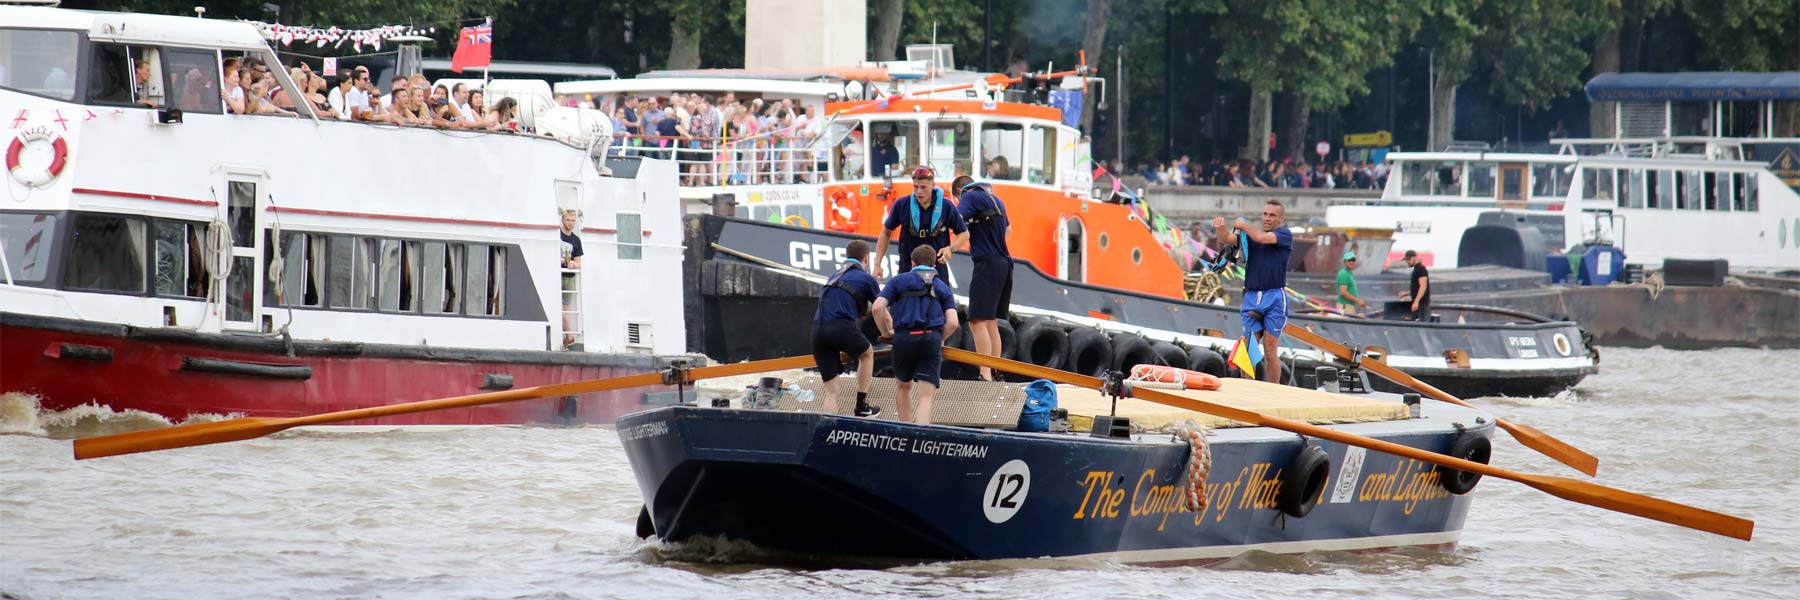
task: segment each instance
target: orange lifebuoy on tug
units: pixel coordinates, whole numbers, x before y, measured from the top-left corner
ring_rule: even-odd
[[[843,232],[855,232],[859,226],[861,206],[855,197],[846,190],[838,189],[831,192],[828,197],[829,201],[826,210],[826,225],[829,230]]]
[[[55,180],[62,172],[66,166],[68,154],[67,141],[54,130],[46,126],[41,126],[19,131],[11,141],[5,154],[5,164],[12,178],[22,184],[32,187],[41,187]],[[28,170],[22,167],[21,157],[27,144],[40,141],[49,142],[52,154],[51,161],[44,168]]]

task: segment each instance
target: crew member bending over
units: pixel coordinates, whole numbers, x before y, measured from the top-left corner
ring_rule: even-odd
[[[949,278],[948,262],[954,249],[967,241],[969,235],[965,224],[955,207],[946,204],[942,190],[934,185],[934,172],[929,166],[919,166],[912,170],[913,193],[896,200],[891,206],[877,245],[872,272],[877,279],[883,278],[882,262],[886,255],[890,237],[899,230],[899,272],[909,271],[914,264],[936,265],[940,277]],[[913,249],[922,245],[928,245],[939,250],[924,262],[915,262]]]
[[[846,248],[846,260],[836,273],[829,278],[821,292],[813,322],[812,345],[815,362],[823,383],[823,409],[830,414],[838,411],[838,377],[843,371],[844,356],[857,362],[856,416],[866,417],[878,415],[881,409],[867,403],[873,366],[873,355],[870,344],[857,325],[872,300],[879,294],[880,287],[877,281],[861,267],[869,251],[868,243],[854,239]]]
[[[991,356],[999,356],[1002,350],[997,321],[1008,317],[1012,284],[1012,264],[1006,238],[1010,227],[1005,206],[987,184],[978,182],[965,174],[954,179],[952,187],[960,194],[957,211],[967,225],[973,269],[969,284],[969,319],[976,352]],[[984,366],[979,370],[982,380],[994,380],[991,369]],[[994,160],[1004,166],[1004,157]]]
[[[1279,337],[1287,319],[1285,277],[1292,249],[1292,233],[1283,225],[1285,210],[1278,200],[1269,200],[1263,209],[1259,228],[1251,226],[1241,219],[1236,220],[1232,230],[1226,229],[1224,219],[1216,217],[1213,221],[1220,242],[1237,239],[1233,230],[1243,230],[1248,238],[1244,284],[1244,298],[1240,313],[1244,335],[1262,342],[1265,368],[1265,381],[1280,383]]]
[[[943,340],[952,335],[958,326],[955,301],[950,288],[929,265],[936,251],[928,244],[913,248],[911,259],[917,265],[891,279],[873,305],[877,326],[883,336],[892,338],[892,362],[898,389],[897,400],[901,420],[924,424],[930,424],[932,404],[939,379]]]

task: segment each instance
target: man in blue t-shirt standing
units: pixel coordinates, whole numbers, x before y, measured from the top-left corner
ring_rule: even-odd
[[[916,264],[935,265],[941,278],[948,280],[950,276],[948,266],[953,249],[965,243],[969,235],[965,224],[956,208],[945,201],[943,190],[934,185],[934,172],[929,166],[918,166],[912,170],[913,192],[896,200],[890,207],[877,243],[872,273],[878,280],[884,276],[882,262],[886,254],[890,237],[899,231],[899,272],[904,273]],[[925,244],[938,249],[931,262],[913,263],[913,249]]]
[[[874,353],[858,324],[866,309],[879,293],[879,282],[862,268],[869,250],[867,242],[855,240],[848,244],[844,264],[829,278],[821,291],[813,322],[812,347],[816,365],[823,383],[822,408],[829,413],[837,413],[838,385],[836,379],[843,371],[844,356],[857,362],[857,388],[855,414],[860,417],[873,417],[881,411],[867,402],[873,368]]]
[[[930,245],[921,245],[913,249],[912,260],[920,264],[893,277],[874,302],[873,309],[877,326],[883,337],[892,337],[892,362],[897,385],[897,401],[901,420],[924,424],[930,423],[932,405],[938,384],[943,340],[953,335],[958,326],[955,299],[949,286],[929,264],[935,251]]]
[[[999,319],[1007,318],[1012,288],[1012,264],[1006,238],[1010,226],[1005,206],[986,183],[978,182],[968,175],[960,175],[953,181],[952,189],[960,193],[956,211],[967,225],[973,269],[968,286],[969,293],[968,317],[976,352],[991,356],[999,356],[1001,339],[997,324]],[[980,375],[983,380],[994,380],[991,369],[980,366]]]
[[[1244,284],[1244,298],[1240,313],[1244,335],[1253,339],[1259,339],[1263,347],[1265,381],[1280,383],[1279,338],[1287,320],[1285,277],[1292,249],[1292,233],[1283,225],[1285,213],[1283,205],[1277,200],[1269,200],[1263,209],[1259,228],[1255,228],[1239,218],[1228,231],[1223,218],[1214,218],[1213,224],[1222,243],[1237,239],[1236,230],[1244,231],[1248,238]]]

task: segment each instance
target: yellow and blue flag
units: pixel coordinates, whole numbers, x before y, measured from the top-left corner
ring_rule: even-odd
[[[1261,363],[1262,353],[1259,344],[1254,342],[1249,336],[1239,338],[1230,354],[1229,363],[1235,367],[1247,377],[1255,377],[1255,366]]]

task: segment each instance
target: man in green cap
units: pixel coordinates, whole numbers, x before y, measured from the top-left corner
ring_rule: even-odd
[[[1354,314],[1354,310],[1358,306],[1365,310],[1369,308],[1368,304],[1357,295],[1357,284],[1353,271],[1357,263],[1357,258],[1353,251],[1347,251],[1342,255],[1343,266],[1337,275],[1337,305],[1341,312],[1348,314]]]

